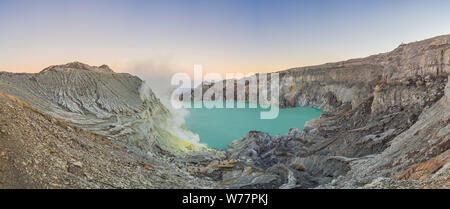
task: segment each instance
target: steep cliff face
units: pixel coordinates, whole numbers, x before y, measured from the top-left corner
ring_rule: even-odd
[[[319,66],[293,69],[281,72],[281,98],[283,106],[313,106],[333,112],[341,103],[351,103],[354,108],[370,96],[374,95],[373,111],[382,111],[392,106],[423,105],[422,99],[441,86],[430,86],[432,78],[441,77],[446,78],[450,73],[450,43],[450,36],[446,35],[426,40],[408,44],[403,44],[393,51],[360,59],[355,59],[347,61],[327,64]],[[387,88],[388,92],[379,93]],[[411,91],[416,95],[410,96]]]
[[[417,42],[401,45],[393,51],[359,59],[308,67],[295,68],[278,72],[280,76],[280,107],[309,106],[316,107],[330,112],[335,110],[343,104],[351,104],[354,109],[368,98],[374,96],[372,111],[383,111],[394,106],[418,105],[424,107],[427,102],[433,102],[430,95],[439,91],[444,85],[431,86],[436,78],[446,78],[450,73],[450,35],[445,35]],[[216,84],[202,87],[204,92],[210,88],[215,88]],[[258,80],[258,74],[245,80]],[[259,86],[261,90],[267,86]]]
[[[324,109],[325,113],[321,118],[310,122],[305,126],[304,131],[292,130],[285,136],[270,136],[269,134],[253,131],[241,139],[232,143],[227,151],[227,159],[234,163],[234,169],[219,169],[216,175],[221,175],[221,186],[229,188],[302,188],[322,187],[331,188],[380,187],[409,187],[414,188],[425,183],[399,182],[392,175],[442,155],[450,148],[448,124],[449,116],[448,89],[448,77],[450,73],[450,34],[422,41],[402,45],[390,52],[363,58],[311,67],[298,68],[280,72],[280,105],[284,107],[297,106],[311,106]],[[444,166],[444,170],[434,169],[430,175],[437,171],[440,180],[435,181],[434,187],[448,187],[448,181],[441,181],[449,176],[448,168],[444,157],[440,157],[444,163],[435,163]]]
[[[449,156],[450,142],[450,80],[445,88],[445,95],[437,102],[430,107],[425,109],[419,117],[415,124],[392,140],[389,147],[381,153],[370,158],[354,162],[351,166],[352,169],[345,175],[341,177],[328,186],[335,187],[347,187],[369,182],[376,177],[379,177],[373,183],[365,186],[369,188],[384,187],[416,188],[439,187],[450,188],[450,172],[449,168],[450,162]],[[407,177],[421,171],[427,171],[426,175],[422,174],[419,178],[413,178]],[[392,177],[397,180],[412,180],[411,182],[399,181],[398,182],[386,177]]]
[[[29,104],[35,109],[94,133],[109,137],[113,140],[133,150],[156,154],[163,150],[169,151],[173,153],[180,153],[194,147],[188,143],[170,134],[170,113],[159,101],[151,90],[144,88],[143,81],[137,77],[124,73],[115,73],[106,65],[95,67],[75,62],[64,65],[51,66],[36,74],[0,73],[0,92],[15,96]]]

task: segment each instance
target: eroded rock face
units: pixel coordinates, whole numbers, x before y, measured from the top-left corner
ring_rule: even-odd
[[[393,173],[405,170],[414,165],[431,159],[450,149],[450,138],[448,122],[450,115],[448,74],[450,62],[449,46],[450,34],[401,46],[391,52],[358,59],[312,67],[299,68],[280,72],[281,78],[281,105],[286,107],[293,106],[311,106],[324,109],[325,113],[322,117],[307,124],[303,132],[295,130],[284,136],[273,136],[259,132],[251,132],[242,139],[231,143],[227,153],[227,159],[239,162],[235,169],[223,170],[222,186],[229,188],[267,187],[274,188],[355,188],[367,186],[367,188],[404,188],[409,186],[415,188],[425,183],[403,182],[390,178]],[[438,183],[431,187],[448,187],[448,183],[442,183],[442,179],[450,176],[445,162]],[[261,178],[267,180],[262,184]],[[245,185],[242,179],[246,179]]]
[[[38,112],[26,103],[10,96],[0,93],[0,189],[48,189],[53,188],[92,189],[135,188],[149,189],[186,188],[211,188],[216,187],[213,181],[198,178],[189,174],[185,168],[175,163],[171,163],[161,158],[156,158],[132,152],[127,148],[110,141],[105,137],[91,133],[69,125],[60,120]]]
[[[345,175],[339,178],[334,183],[327,186],[336,187],[351,187],[364,184],[369,183],[376,177],[390,177],[393,173],[408,169],[415,164],[423,162],[433,158],[450,149],[450,131],[448,123],[450,119],[450,107],[447,102],[449,97],[448,93],[430,107],[423,110],[417,120],[413,125],[390,141],[388,147],[381,153],[373,156],[373,158],[358,161],[353,164],[351,170]],[[450,176],[447,170],[444,175]],[[444,184],[443,187],[448,187],[448,184]],[[446,88],[450,86],[449,82]]]
[[[315,66],[296,68],[278,72],[280,76],[280,107],[309,106],[316,107],[328,112],[336,111],[339,106],[345,103],[351,104],[354,109],[368,98],[374,96],[373,107],[374,111],[380,111],[385,110],[392,106],[424,105],[423,98],[437,92],[435,88],[442,88],[442,86],[433,86],[436,78],[446,78],[450,73],[450,43],[450,34],[408,44],[403,44],[391,52],[371,56],[364,58]],[[217,84],[202,85],[204,93],[210,88],[215,89]],[[385,90],[384,86],[389,86],[387,92],[376,93]],[[256,75],[246,79],[258,79]],[[246,91],[247,99],[251,92]],[[268,88],[260,85],[259,89]],[[411,92],[416,95],[409,96]],[[203,98],[207,100],[211,98]]]
[[[390,106],[405,106],[405,103],[414,104],[420,104],[423,97],[431,92],[438,92],[431,89],[440,87],[430,86],[436,77],[446,78],[450,73],[450,66],[449,62],[450,52],[449,35],[446,35],[422,41],[402,45],[393,51],[360,59],[356,59],[343,62],[326,64],[321,66],[298,68],[280,72],[282,74],[281,83],[284,84],[281,90],[282,99],[285,106],[314,106],[329,111],[334,111],[338,106],[335,102],[351,103],[354,108],[367,98],[373,95],[374,91],[378,91],[383,89],[382,85],[389,85],[393,86],[403,84],[413,91],[407,92],[400,90],[393,90],[389,88],[391,95],[390,99],[384,98],[378,98],[378,96],[385,97],[389,97],[389,94],[375,94],[374,104],[374,108],[386,109]],[[333,94],[337,101],[328,100],[326,94]],[[409,97],[405,95],[413,92],[417,95]]]
[[[446,87],[446,94],[428,108],[422,110],[423,106],[400,106],[380,112],[371,112],[373,98],[370,98],[354,109],[344,109],[332,115],[326,115],[306,127],[303,132],[294,129],[286,136],[271,136],[265,133],[257,132],[251,132],[242,139],[231,143],[227,153],[228,158],[246,164],[236,168],[242,172],[233,171],[224,171],[224,187],[243,188],[243,184],[238,181],[243,178],[254,174],[243,174],[244,168],[251,167],[245,171],[263,172],[259,176],[269,175],[278,179],[266,183],[265,187],[280,188],[309,188],[313,187],[328,188],[355,188],[359,187],[374,188],[426,188],[427,182],[411,182],[389,178],[394,173],[407,169],[415,164],[426,161],[445,152],[450,149],[450,131],[449,127],[450,109],[448,93],[449,83]],[[447,170],[441,170],[438,179],[427,179],[434,184],[428,188],[448,188],[448,181],[444,181],[450,174]],[[447,157],[441,157],[442,161],[439,167],[446,167],[448,163]],[[437,168],[428,174],[432,175],[440,170]],[[234,173],[231,178],[228,172]]]
[[[131,149],[145,154],[149,152],[155,154],[169,150],[174,153],[184,149],[180,139],[170,134],[168,120],[171,116],[169,112],[160,102],[151,90],[143,88],[143,81],[137,77],[124,73],[114,73],[108,66],[104,65],[99,67],[92,66],[76,62],[63,65],[51,66],[36,74],[27,74],[5,73],[0,74],[0,92],[15,96],[29,104],[39,111],[60,119],[88,131],[105,136]]]
[[[450,166],[450,150],[448,150],[443,153],[427,161],[416,164],[407,169],[393,174],[392,178],[396,180],[425,180],[434,178],[436,173],[442,169],[442,172],[448,172],[446,166]],[[450,181],[445,183],[450,184]]]
[[[345,172],[347,163],[344,159],[336,158],[332,156],[325,156],[312,154],[328,143],[326,139],[303,132],[301,132],[297,129],[292,129],[287,136],[271,136],[265,133],[259,132],[251,132],[241,140],[233,142],[227,150],[228,159],[242,163],[239,169],[238,167],[231,171],[224,171],[223,178],[224,178],[222,186],[229,188],[250,188],[254,187],[263,188],[311,188],[327,182]],[[249,179],[245,183],[241,182],[243,178]],[[337,168],[332,170],[331,166]],[[260,181],[263,179],[267,181]]]

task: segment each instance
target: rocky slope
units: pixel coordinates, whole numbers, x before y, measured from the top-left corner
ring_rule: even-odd
[[[310,188],[316,187],[329,188],[354,188],[366,185],[370,188],[396,188],[395,184],[403,184],[394,179],[395,173],[407,170],[414,170],[413,166],[435,158],[439,161],[427,178],[431,178],[436,172],[440,179],[433,187],[448,187],[449,175],[447,155],[443,154],[450,148],[449,117],[449,90],[448,77],[450,73],[450,34],[400,46],[394,51],[359,59],[310,67],[297,68],[279,72],[281,88],[280,105],[285,107],[296,106],[311,106],[324,109],[325,113],[320,119],[309,122],[303,132],[294,129],[284,136],[271,136],[265,133],[252,131],[242,139],[232,143],[226,151],[228,160],[233,163],[233,169],[215,169],[215,176],[222,181],[221,186],[228,188]],[[417,188],[424,184],[407,182],[405,187]],[[384,183],[383,178],[388,179],[390,183]],[[215,88],[216,84],[212,84],[208,88]],[[369,184],[374,180],[379,183]]]
[[[168,110],[163,106],[150,89],[145,87],[144,82],[137,77],[124,73],[115,73],[106,65],[98,67],[91,66],[77,62],[64,65],[51,66],[36,74],[30,74],[0,73],[0,92],[15,96],[29,104],[34,108],[51,116],[65,121],[73,125],[100,135],[106,136],[120,144],[134,150],[146,153],[158,153],[165,150],[176,154],[181,150],[187,151],[196,147],[172,135],[171,130],[180,127],[172,127],[170,123],[171,116]]]
[[[195,177],[189,173],[194,165],[185,158],[192,151],[204,150],[203,159],[213,159],[218,157],[219,153],[211,152],[203,147],[188,142],[189,138],[179,138],[184,129],[173,122],[173,117],[140,78],[124,73],[115,73],[106,65],[97,67],[75,62],[63,65],[51,66],[38,73],[33,74],[0,72],[1,116],[0,152],[2,159],[0,176],[3,180],[2,188],[208,188],[213,187],[214,182]]]
[[[139,154],[110,141],[106,137],[94,134],[69,125],[63,121],[41,113],[16,98],[0,93],[0,189],[5,188],[210,188],[215,186],[214,182],[193,177],[186,171],[185,167],[156,158]]]

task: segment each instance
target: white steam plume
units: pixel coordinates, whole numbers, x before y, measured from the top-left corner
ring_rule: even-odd
[[[150,60],[136,62],[128,68],[127,72],[138,76],[145,81],[140,94],[148,94],[150,88],[160,100],[163,105],[170,110],[173,117],[168,121],[169,126],[164,128],[173,135],[199,147],[206,147],[206,145],[200,143],[199,135],[191,132],[184,128],[185,118],[189,116],[189,111],[182,109],[178,109],[172,108],[170,98],[173,90],[177,88],[176,86],[171,86],[170,82],[172,75],[180,71],[180,68],[170,63],[171,59],[158,59],[158,61]]]

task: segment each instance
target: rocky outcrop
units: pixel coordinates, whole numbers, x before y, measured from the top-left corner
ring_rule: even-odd
[[[45,113],[88,131],[108,137],[113,141],[127,147],[132,150],[139,151],[145,154],[150,153],[155,154],[169,150],[173,153],[180,153],[180,151],[187,151],[195,146],[188,143],[171,134],[170,113],[160,102],[149,88],[145,88],[143,81],[137,77],[124,73],[115,73],[106,65],[98,67],[86,65],[78,62],[61,65],[51,66],[36,74],[0,73],[0,92],[15,96],[29,104],[39,111]]]
[[[365,58],[311,67],[298,68],[279,72],[281,88],[280,105],[284,107],[297,106],[311,106],[324,109],[325,113],[321,118],[310,122],[305,126],[304,131],[293,130],[286,136],[273,136],[259,132],[251,132],[240,140],[233,142],[227,150],[227,159],[237,161],[235,169],[222,170],[222,186],[228,188],[246,188],[250,187],[267,188],[351,188],[366,187],[400,188],[407,187],[416,188],[417,184],[402,180],[391,178],[394,173],[406,170],[415,164],[427,161],[445,152],[450,149],[448,127],[449,114],[448,77],[450,73],[450,34],[409,44],[403,44],[393,51]],[[429,175],[437,172],[440,179],[433,187],[448,187],[448,181],[441,181],[449,176],[447,166],[444,162],[441,170],[435,169]]]
[[[49,188],[68,188],[83,189],[90,188],[94,189],[103,188],[151,188],[155,189],[170,188],[215,188],[215,182],[194,177],[187,172],[186,165],[167,161],[162,158],[157,158],[133,152],[127,148],[112,142],[106,137],[89,132],[70,125],[63,121],[41,113],[17,98],[0,93],[0,189]]]
[[[435,89],[443,86],[428,86],[434,83],[430,81],[438,77],[445,78],[450,74],[450,34],[408,44],[403,44],[391,52],[374,55],[369,57],[316,66],[296,68],[278,72],[280,79],[280,107],[311,106],[332,112],[345,103],[351,104],[354,109],[368,98],[374,96],[373,105],[373,111],[382,111],[394,106],[418,105],[422,106],[430,98],[422,99],[433,93],[440,92]],[[262,74],[258,74],[244,80],[257,80]],[[203,86],[203,91],[216,86],[209,84]],[[268,87],[259,86],[260,89]],[[410,95],[411,91],[415,95]]]
[[[448,188],[448,178],[450,174],[446,168],[448,163],[447,157],[450,146],[450,105],[449,101],[450,95],[448,90],[450,87],[450,81],[445,88],[446,95],[430,107],[425,109],[420,115],[418,119],[413,125],[389,142],[389,145],[381,154],[375,155],[370,159],[360,160],[354,163],[351,170],[345,175],[339,178],[329,186],[334,187],[350,187],[363,184],[368,183],[375,177],[390,177],[391,175],[398,176],[393,179],[406,180],[414,180],[406,177],[407,173],[415,170],[429,160],[435,158],[428,163],[440,164],[429,171],[427,176],[439,172],[439,169],[445,169],[440,172],[440,177],[444,176],[447,180],[442,186]],[[400,174],[394,174],[396,172],[400,172]]]

